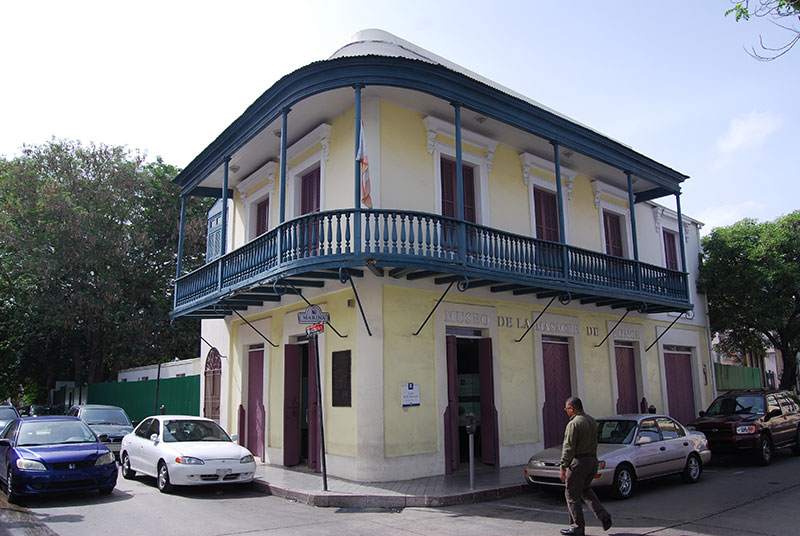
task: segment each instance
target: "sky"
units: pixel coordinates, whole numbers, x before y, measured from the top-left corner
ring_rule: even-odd
[[[0,157],[18,157],[23,145],[40,145],[54,138],[123,146],[183,168],[280,77],[311,62],[327,58],[359,30],[379,27],[560,112],[688,176],[681,198],[682,213],[704,223],[703,234],[746,217],[768,222],[800,208],[800,175],[797,164],[800,117],[800,45],[775,62],[758,62],[744,51],[763,42],[779,47],[791,34],[760,18],[738,23],[724,12],[732,6],[729,0],[678,0],[671,2],[632,0],[528,0],[460,1],[402,0],[183,1],[179,0],[28,1],[12,0],[0,3],[0,73]],[[658,202],[674,206],[671,197]]]

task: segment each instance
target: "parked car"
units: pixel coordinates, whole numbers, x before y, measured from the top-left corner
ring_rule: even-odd
[[[0,479],[9,502],[17,502],[22,496],[81,490],[99,490],[102,495],[111,493],[116,484],[118,470],[114,456],[85,423],[78,418],[62,416],[20,417],[11,421],[0,435]]]
[[[19,413],[15,407],[6,405],[0,405],[0,433],[4,429],[7,424],[12,420],[20,417]]]
[[[30,416],[32,417],[46,415],[50,415],[54,413],[53,409],[50,405],[33,404],[25,407],[23,414],[25,416]]]
[[[705,436],[701,433],[689,431],[669,416],[648,414],[631,414],[598,419],[598,471],[591,485],[597,487],[610,487],[617,498],[626,499],[632,495],[638,481],[667,475],[680,474],[685,482],[693,483],[699,479],[704,465],[710,461],[711,455]],[[532,485],[563,485],[559,477],[559,464],[561,456],[561,446],[546,449],[532,456],[524,472],[527,482]]]
[[[183,416],[159,415],[146,418],[132,432],[123,438],[121,449],[122,476],[130,480],[139,472],[156,478],[158,490],[165,493],[172,491],[174,485],[196,485],[222,483],[245,483],[253,481],[256,465],[251,452],[239,445],[213,420],[194,416]]]
[[[791,392],[782,390],[752,389],[731,391],[717,397],[706,411],[701,411],[699,418],[689,423],[687,428],[703,432],[708,439],[711,450],[715,453],[739,453],[753,455],[758,463],[765,466],[771,463],[775,448],[790,447],[795,455],[800,455],[800,400]]]
[[[72,407],[67,411],[67,415],[78,417],[88,424],[93,431],[101,438],[108,448],[118,456],[122,438],[134,429],[126,412],[122,408],[108,405],[78,405]]]

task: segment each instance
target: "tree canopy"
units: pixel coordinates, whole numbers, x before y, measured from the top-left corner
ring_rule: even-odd
[[[766,18],[790,34],[789,41],[779,47],[765,45],[763,37],[759,38],[760,46],[764,53],[758,53],[754,47],[747,53],[759,61],[770,61],[776,59],[791,50],[800,39],[800,25],[796,22],[800,21],[800,0],[746,0],[734,2],[734,6],[725,12],[725,16],[734,14],[736,22],[750,20],[751,16],[761,18]],[[786,19],[796,19],[793,25],[786,23]]]
[[[700,272],[700,284],[708,299],[711,329],[721,334],[726,347],[746,352],[763,353],[769,345],[781,351],[784,369],[781,381],[781,388],[794,388],[797,378],[797,354],[800,349],[800,210],[770,222],[759,222],[747,218],[728,227],[714,229],[702,242],[704,252]]]
[[[171,181],[179,170],[161,160],[146,162],[144,156],[119,147],[54,140],[40,146],[25,146],[21,155],[10,160],[0,158],[0,371],[0,398],[16,395],[21,387],[43,399],[56,380],[74,380],[80,384],[111,380],[121,368],[195,356],[199,324],[186,321],[170,326],[168,313],[171,308],[180,212],[180,194]],[[183,261],[188,268],[203,261],[206,202],[187,202],[187,219]]]

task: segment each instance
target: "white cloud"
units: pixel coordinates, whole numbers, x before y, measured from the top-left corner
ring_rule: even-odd
[[[772,114],[753,111],[749,113],[732,118],[729,124],[728,129],[722,136],[717,139],[717,167],[722,167],[735,155],[740,152],[753,149],[762,145],[767,137],[780,128],[783,122],[782,118]]]

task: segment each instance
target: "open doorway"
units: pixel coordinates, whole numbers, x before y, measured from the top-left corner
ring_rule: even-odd
[[[284,382],[284,428],[283,433],[284,465],[293,466],[304,463],[314,471],[320,471],[320,448],[319,421],[317,395],[317,366],[313,338],[285,345]]]

